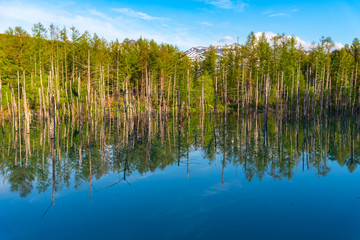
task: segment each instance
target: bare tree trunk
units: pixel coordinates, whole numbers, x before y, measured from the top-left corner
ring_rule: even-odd
[[[355,74],[354,85],[353,89],[354,93],[352,108],[352,115],[354,114],[354,110],[356,102],[356,96],[357,82],[358,68],[358,64],[356,64]]]
[[[317,78],[318,72],[317,67],[318,69],[317,64],[316,62],[316,69],[315,74],[314,85],[315,89],[312,103],[312,113],[314,118],[315,116],[315,110],[316,108],[315,103],[316,105],[317,92],[318,88],[317,90]]]
[[[244,111],[244,107],[245,99],[244,100],[245,95],[244,91],[245,75],[245,68],[244,63],[242,63],[243,67],[242,65],[242,112]]]
[[[28,107],[27,102],[27,100],[25,86],[25,72],[23,73],[24,79],[23,92],[24,104],[23,102],[24,108],[25,124],[25,131],[28,135],[30,132],[30,119]]]
[[[2,133],[5,133],[4,122],[3,108],[2,99],[2,86],[1,77],[1,73],[0,76],[0,113],[2,128]]]
[[[43,124],[43,106],[42,99],[41,90],[39,87],[39,95],[40,105],[39,110],[40,112],[39,111],[40,123],[41,127]]]
[[[280,109],[281,115],[283,118],[283,100],[284,88],[283,90],[284,84],[283,85],[284,80],[283,82],[284,78],[284,72],[282,72],[281,79],[280,94],[279,92],[280,97],[279,95],[280,101]]]
[[[159,97],[160,95],[159,104],[159,109],[160,119],[161,119],[163,108],[163,96],[164,84],[164,80],[163,71],[161,68],[160,84],[160,88]]]
[[[11,123],[11,120],[13,120],[13,112],[10,107],[10,104],[7,92],[6,93],[7,107],[8,111],[8,115],[11,113],[9,121]],[[14,125],[15,124],[11,124],[12,126],[13,128]]]
[[[51,107],[51,115],[50,119],[51,123],[50,125],[51,133],[51,139],[55,139],[55,125],[56,127],[55,118],[55,100],[53,88],[52,83],[52,75],[51,73],[49,77],[50,83],[49,82],[50,87],[50,91]],[[80,80],[80,77],[79,78]]]
[[[179,130],[180,132],[181,118],[181,94],[180,89],[177,89],[178,93],[178,124]]]
[[[291,92],[291,117],[293,113],[293,100],[294,88],[295,82],[294,77],[295,79],[294,74],[294,70],[292,73],[292,77]]]
[[[166,112],[169,113],[170,111],[170,98],[171,84],[171,77],[169,78],[168,89],[167,103],[167,107]]]
[[[18,123],[19,133],[21,129],[21,116],[20,101],[20,87],[19,72],[17,72],[18,88]]]
[[[300,118],[299,117],[300,100],[300,62],[298,63],[297,78],[297,99],[296,114],[296,119]]]
[[[256,86],[256,97],[255,112],[259,111],[258,110],[258,105],[259,91],[259,78],[258,74],[259,74],[257,71]],[[239,87],[238,88],[239,90]]]
[[[202,83],[201,98],[201,110],[203,114],[204,114],[205,109],[204,111],[205,106],[204,101],[204,78],[202,78],[201,85]]]
[[[326,97],[325,112],[326,114],[329,110],[329,96],[330,94],[329,89],[330,73],[330,65],[329,63],[327,70],[326,85],[325,89],[326,93]]]
[[[79,122],[80,126],[82,123],[82,113],[81,102],[82,98],[81,93],[81,80],[79,75],[78,78],[78,114]]]
[[[280,83],[279,75],[277,72],[278,77],[277,75],[277,83],[276,98],[276,119],[278,118],[279,104],[279,99]]]
[[[321,89],[320,102],[320,115],[322,114],[323,110],[323,105],[324,95],[324,91],[325,75],[325,64],[324,67],[322,75]]]
[[[217,112],[217,91],[218,93],[217,88],[217,84],[218,86],[217,81],[218,77],[215,77],[215,103],[213,104],[215,104],[214,108],[214,112]]]
[[[91,93],[90,89],[91,85],[90,80],[90,50],[88,50],[88,64],[87,69],[88,67],[87,80],[88,80],[87,83],[87,90],[88,94],[87,98],[88,102],[88,127],[91,128]]]
[[[331,111],[332,105],[331,101],[331,97],[332,91],[331,92],[332,88],[331,84],[332,80],[330,76],[329,81],[329,92],[328,96],[329,102],[329,111]]]
[[[227,110],[227,81],[225,72],[225,68],[223,71],[223,76],[224,92],[224,96],[225,112],[225,124],[226,126]]]
[[[14,90],[12,87],[11,98],[12,104],[13,120],[16,133],[18,130],[18,126],[19,128],[17,118],[18,113],[15,97]]]
[[[239,119],[240,112],[239,114],[240,110],[239,112],[240,108],[239,110],[240,106],[240,79],[241,78],[237,77],[237,116]]]
[[[175,117],[175,112],[176,102],[176,98],[175,94],[176,90],[176,66],[175,64],[174,77],[173,92],[173,103],[172,101],[173,109],[173,117]]]
[[[265,83],[264,86],[265,84],[264,95],[264,126],[266,129],[267,125],[267,121],[268,107],[269,90],[269,76],[268,75],[265,79]]]
[[[190,73],[188,68],[187,73],[187,118],[189,117],[190,107],[190,84],[189,79],[190,81],[189,77],[190,79],[189,75]]]

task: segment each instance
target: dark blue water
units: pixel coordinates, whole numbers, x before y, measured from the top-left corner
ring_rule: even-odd
[[[177,125],[170,122],[165,126],[154,126],[150,135],[138,129],[120,130],[120,137],[115,126],[100,126],[96,132],[91,133],[64,125],[60,131],[66,131],[54,144],[50,141],[39,145],[41,128],[30,138],[31,154],[26,160],[25,137],[22,138],[22,150],[18,143],[16,165],[13,136],[6,135],[2,151],[2,173],[4,184],[0,198],[0,239],[228,239],[360,239],[360,203],[359,136],[357,123],[350,120],[343,122],[339,120],[278,123],[273,119],[269,120],[268,129],[264,131],[262,119],[252,115],[247,119],[230,118],[225,126],[222,118],[204,120],[194,116],[189,123],[184,123],[178,132]]]

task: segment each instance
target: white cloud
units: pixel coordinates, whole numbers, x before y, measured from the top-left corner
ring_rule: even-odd
[[[297,46],[301,46],[300,45],[305,49],[309,51],[312,46],[312,43],[305,41],[300,38],[296,36],[295,35],[295,39],[297,43]],[[276,36],[279,35],[272,32],[266,32],[264,33],[267,40],[270,44],[274,44],[273,43],[272,39]],[[254,34],[258,40],[263,33],[262,32],[258,32]],[[289,38],[292,36],[287,36],[285,37]]]
[[[344,45],[342,43],[338,42],[334,42],[335,46],[333,47],[336,49],[340,49],[344,47]]]
[[[288,17],[292,16],[288,13],[280,12],[282,13],[278,13],[270,14],[269,17]]]
[[[239,0],[201,0],[207,4],[209,4],[219,8],[226,9],[232,9],[236,11],[243,11],[245,7],[246,7],[249,5]]]
[[[90,9],[88,10],[89,12],[90,13],[95,16],[97,16],[104,19],[110,20],[110,18],[105,14],[94,9]]]
[[[226,36],[218,40],[218,42],[223,43],[232,42],[233,40],[234,39],[230,36]]]
[[[317,44],[306,41],[297,36],[294,36],[295,39],[297,44],[297,47],[301,46],[302,47],[306,50],[310,50],[312,48],[317,46]],[[272,32],[265,32],[265,36],[270,44],[273,44],[273,40],[272,42],[273,37],[279,35]],[[334,45],[334,49],[340,49],[344,46],[339,42],[334,42],[335,46]],[[258,32],[254,34],[256,38],[259,39],[262,34],[262,32]],[[291,38],[291,36],[286,36],[287,38]]]
[[[278,35],[272,32],[264,32],[265,36],[267,40],[267,41],[271,41],[271,39],[275,36],[276,36]],[[257,39],[258,39],[262,36],[263,32],[259,32],[255,33],[256,40]]]
[[[151,16],[145,13],[139,12],[134,10],[130,8],[112,8],[112,10],[120,13],[130,17],[137,18],[144,20],[152,21],[156,20],[160,21],[165,20],[169,20],[168,18],[164,18]]]
[[[262,13],[269,16],[267,17],[291,17],[293,12],[294,13],[298,11],[298,9],[297,8],[294,8],[290,9],[284,9],[280,11],[277,11],[269,10]]]
[[[208,22],[204,21],[202,22],[200,22],[200,24],[208,26],[212,26],[214,25]]]

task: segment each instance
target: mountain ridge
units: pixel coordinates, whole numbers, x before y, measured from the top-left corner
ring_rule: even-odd
[[[200,61],[204,60],[206,51],[210,49],[211,46],[215,48],[218,56],[220,57],[223,56],[223,50],[226,48],[231,48],[235,46],[235,45],[240,46],[242,45],[237,43],[233,43],[229,45],[211,45],[208,47],[201,46],[193,47],[185,51],[184,53],[186,53],[188,57],[192,60],[196,60],[197,59]],[[296,42],[296,47],[301,47],[308,51],[310,51],[312,48],[317,46],[318,44],[314,42],[309,42],[304,40],[297,36],[283,35],[284,36],[283,37],[290,39],[288,38],[294,37]],[[260,38],[262,34],[265,34],[265,36],[270,45],[272,46],[273,42],[272,43],[272,39],[276,36],[283,36],[282,35],[276,34],[272,32],[258,32],[254,33],[256,40]],[[344,47],[341,42],[333,42],[334,46],[333,44],[332,50],[336,50],[340,49]]]

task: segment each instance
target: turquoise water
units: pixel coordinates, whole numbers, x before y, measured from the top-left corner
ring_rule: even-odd
[[[251,239],[360,239],[360,189],[359,150],[360,144],[358,122],[351,119],[335,119],[278,123],[274,118],[269,119],[268,127],[264,130],[261,116],[252,115],[244,118],[229,116],[226,127],[223,117],[219,116],[215,118],[195,116],[178,128],[176,120],[169,120],[165,125],[155,120],[149,133],[140,122],[135,129],[118,128],[115,124],[106,123],[91,131],[67,124],[62,124],[54,143],[40,127],[34,128],[29,141],[31,155],[26,156],[26,135],[22,136],[21,149],[19,139],[15,149],[15,134],[8,130],[4,137],[1,152],[1,172],[4,182],[0,197],[0,239]]]

